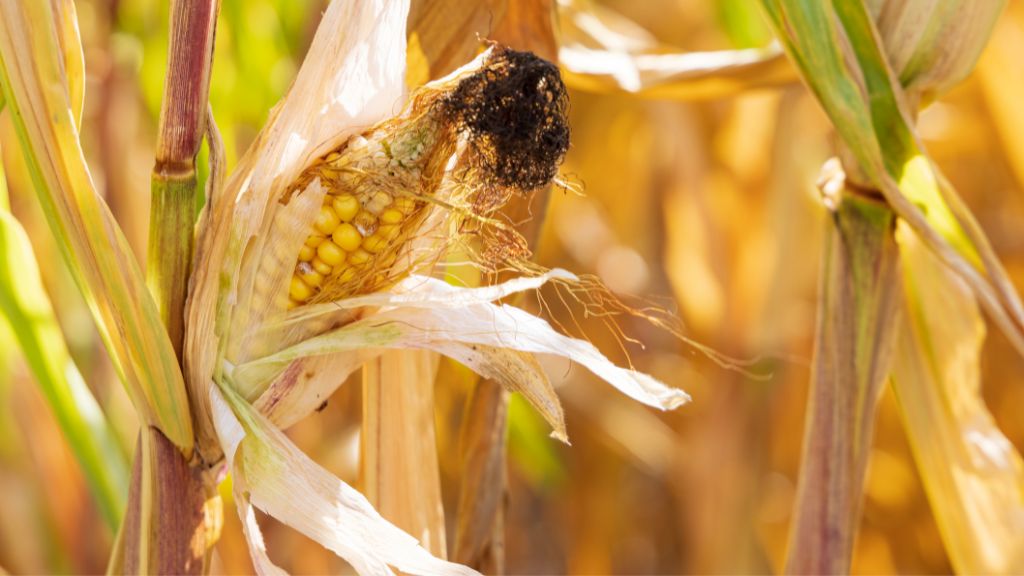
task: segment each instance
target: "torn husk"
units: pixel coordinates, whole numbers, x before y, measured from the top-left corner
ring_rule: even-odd
[[[865,471],[873,433],[875,409],[879,392],[889,372],[895,340],[900,298],[899,250],[894,237],[896,217],[886,204],[845,186],[842,173],[833,173],[821,188],[830,211],[828,240],[824,248],[814,360],[794,521],[791,528],[786,572],[792,574],[848,574],[859,521]],[[834,160],[826,166],[838,167]]]

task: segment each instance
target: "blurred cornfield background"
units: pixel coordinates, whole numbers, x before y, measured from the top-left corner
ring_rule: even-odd
[[[725,369],[647,322],[627,320],[623,329],[645,345],[627,347],[634,366],[692,394],[694,402],[669,414],[626,402],[583,370],[566,362],[551,364],[564,405],[573,447],[551,441],[548,426],[517,397],[511,405],[505,553],[508,573],[762,573],[782,570],[795,493],[811,359],[825,211],[814,183],[832,148],[828,120],[794,74],[790,83],[717,99],[684,101],[571,91],[572,146],[561,172],[584,193],[555,190],[536,250],[540,264],[598,275],[615,293],[643,296],[680,315],[688,336],[732,357],[753,360],[748,370],[764,379]],[[0,351],[0,567],[13,573],[101,572],[114,538],[88,491],[80,469],[5,326]],[[92,174],[141,260],[145,254],[153,146],[167,60],[167,4],[156,0],[83,0],[76,2],[86,58],[86,106],[81,134]],[[973,75],[922,114],[919,127],[930,151],[978,218],[1017,285],[1024,285],[1024,101],[1024,4],[1009,3]],[[319,0],[252,0],[222,3],[209,99],[225,141],[229,170],[293,79],[326,3]],[[864,512],[852,565],[855,574],[948,573],[951,569],[912,458],[892,393],[885,388],[867,475]],[[8,116],[0,116],[3,167],[14,213],[27,229],[72,354],[129,456],[139,423],[43,219]],[[765,46],[772,39],[757,3],[746,0],[604,0],[598,3],[629,17],[664,45],[691,51]],[[315,460],[358,488],[359,377],[332,397],[326,407],[287,432]],[[1022,361],[998,329],[990,329],[982,360],[984,396],[999,426],[1017,447],[1024,447]],[[458,425],[473,381],[469,372],[445,359],[436,386],[438,449],[446,510],[455,510],[459,483]],[[273,561],[293,573],[337,572],[346,568],[334,555],[270,518],[262,518]],[[214,573],[248,573],[252,568],[237,516],[227,508]],[[627,358],[599,318],[579,318],[583,332],[618,362]],[[467,33],[488,37],[491,21],[473,21]],[[198,166],[205,178],[205,149]]]

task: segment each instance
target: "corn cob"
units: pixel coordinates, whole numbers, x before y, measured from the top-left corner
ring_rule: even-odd
[[[396,259],[423,222],[428,206],[437,191],[460,136],[469,144],[465,164],[479,194],[466,202],[473,206],[489,205],[481,198],[508,197],[500,191],[524,191],[549,183],[554,176],[568,145],[565,90],[555,66],[528,53],[496,48],[482,68],[453,84],[422,90],[415,95],[405,114],[351,139],[307,168],[292,186],[288,195],[301,192],[317,178],[327,192],[310,232],[298,255],[289,287],[289,308],[376,290],[396,281],[409,267],[395,266]]]

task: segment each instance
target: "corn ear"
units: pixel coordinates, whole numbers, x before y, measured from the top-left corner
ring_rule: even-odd
[[[193,440],[191,419],[182,376],[176,359],[131,250],[111,214],[94,187],[80,147],[74,108],[79,108],[80,85],[69,79],[63,51],[75,52],[65,19],[60,25],[55,17],[69,18],[73,13],[64,2],[56,13],[52,2],[18,2],[10,0],[0,3],[0,83],[13,118],[32,177],[49,224],[80,290],[85,296],[118,374],[143,421],[158,427],[186,454],[191,452]]]

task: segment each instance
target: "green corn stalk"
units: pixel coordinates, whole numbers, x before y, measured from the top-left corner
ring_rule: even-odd
[[[869,287],[852,284],[866,308],[856,308],[855,325],[872,328],[887,343],[898,330],[900,347],[892,366],[878,350],[864,350],[880,366],[872,378],[857,379],[863,372],[856,336],[838,324],[834,335],[818,331],[815,366],[834,366],[835,352],[828,344],[838,340],[852,353],[828,379],[815,373],[795,523],[790,537],[788,572],[848,573],[859,512],[871,413],[880,375],[891,372],[929,498],[954,566],[966,573],[1014,572],[1021,570],[1021,529],[1007,523],[1003,510],[1021,511],[1023,477],[1019,457],[991,423],[977,390],[977,333],[952,334],[935,318],[922,315],[955,280],[961,293],[944,301],[955,308],[950,317],[967,326],[977,316],[976,299],[1019,351],[1024,352],[1022,303],[977,223],[929,157],[914,128],[917,110],[971,71],[1004,2],[965,3],[927,0],[826,1],[762,0],[768,19],[790,58],[832,122],[840,139],[839,153],[847,178],[841,189],[879,199],[899,219],[901,232],[896,238],[906,286],[900,308],[907,312],[901,321],[888,300],[871,302]],[[886,242],[865,243],[866,261],[888,267],[892,228]],[[972,443],[983,440],[989,446],[999,446],[1002,456],[983,465],[970,455]],[[821,431],[814,418],[831,410],[834,430],[848,430],[853,436],[814,437]],[[921,249],[943,264],[952,276],[938,279],[932,269],[919,265]],[[854,404],[843,405],[842,397],[821,398],[822,388],[837,388],[844,382],[855,382],[854,390],[843,392]],[[826,268],[822,296],[828,303],[842,296],[844,288],[829,281],[830,269]],[[935,353],[942,349],[973,352],[950,362]],[[819,325],[835,324],[823,303]],[[998,525],[1008,536],[984,538]],[[815,474],[838,463],[842,473]],[[964,472],[955,481],[949,474],[954,468]]]

